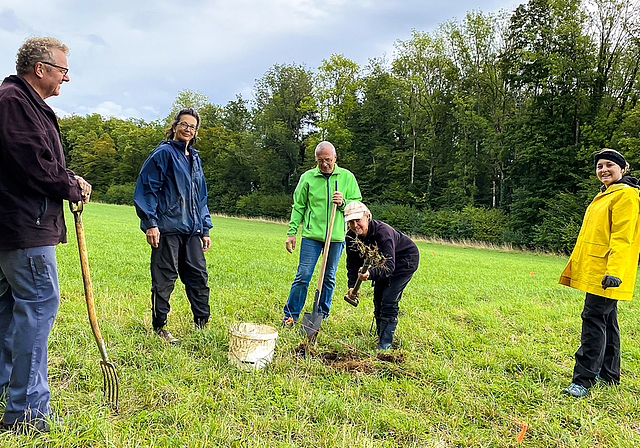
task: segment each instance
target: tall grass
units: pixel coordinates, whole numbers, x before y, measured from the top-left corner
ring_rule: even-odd
[[[620,303],[619,316],[622,334],[622,385],[611,388],[594,388],[585,401],[563,397],[559,391],[570,382],[574,353],[578,346],[583,293],[556,284],[567,259],[555,256],[420,243],[421,263],[401,302],[401,314],[393,352],[397,362],[385,362],[374,358],[375,338],[369,334],[372,312],[368,283],[359,307],[353,308],[341,299],[346,291],[345,261],[341,261],[331,317],[322,326],[315,357],[300,356],[297,346],[304,339],[297,330],[281,330],[274,361],[260,372],[241,372],[227,362],[228,328],[234,321],[278,325],[297,264],[297,254],[288,254],[284,247],[285,225],[214,216],[211,251],[207,252],[212,314],[208,330],[194,330],[189,305],[179,281],[172,299],[168,328],[184,342],[178,346],[168,345],[151,333],[149,259],[150,250],[131,207],[90,203],[83,214],[98,315],[109,354],[117,366],[121,383],[120,412],[114,415],[103,401],[99,356],[88,324],[72,218],[67,216],[70,244],[57,246],[62,304],[48,344],[53,408],[66,420],[58,430],[41,437],[0,433],[0,447],[206,447],[432,447],[577,446],[628,447],[640,445],[640,322],[638,301]],[[530,425],[522,443],[516,442],[521,421]],[[311,305],[314,278],[306,307]]]

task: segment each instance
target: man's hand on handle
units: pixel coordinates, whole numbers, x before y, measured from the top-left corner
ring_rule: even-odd
[[[87,182],[81,177],[76,175],[75,178],[78,182],[79,185],[81,189],[82,200],[85,204],[89,202],[90,196],[92,189],[91,185]]]
[[[341,192],[337,191],[335,191],[332,197],[332,202],[338,205],[339,207],[343,205],[344,204],[344,200],[343,195]]]

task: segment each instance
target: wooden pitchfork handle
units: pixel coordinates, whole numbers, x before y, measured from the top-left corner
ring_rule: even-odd
[[[117,409],[117,404],[119,388],[118,376],[113,363],[109,361],[104,341],[99,326],[95,308],[95,304],[88,261],[88,255],[86,246],[86,242],[81,214],[83,210],[83,202],[74,203],[69,201],[70,209],[74,216],[75,226],[78,244],[85,295],[90,325],[102,359],[100,364],[103,372],[105,395],[115,409]]]

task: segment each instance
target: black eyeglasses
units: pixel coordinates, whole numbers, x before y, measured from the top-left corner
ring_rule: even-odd
[[[182,126],[192,131],[194,131],[196,130],[196,126],[188,124],[189,123],[183,122],[178,122],[177,124]]]
[[[59,69],[63,76],[66,76],[69,70],[68,68],[59,66],[45,61],[38,61],[42,63],[56,68]]]

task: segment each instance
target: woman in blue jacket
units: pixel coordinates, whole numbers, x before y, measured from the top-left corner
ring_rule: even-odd
[[[184,284],[187,297],[190,302],[196,328],[204,328],[210,316],[208,277],[204,253],[210,246],[209,231],[212,225],[207,205],[207,189],[198,152],[191,146],[195,143],[200,122],[198,113],[192,108],[181,109],[175,116],[171,126],[166,133],[167,139],[154,149],[142,167],[135,189],[134,200],[137,213],[141,220],[141,226],[151,247],[152,309],[152,323],[154,332],[169,342],[179,342],[165,328],[167,316],[170,310],[169,299],[178,275]]]

